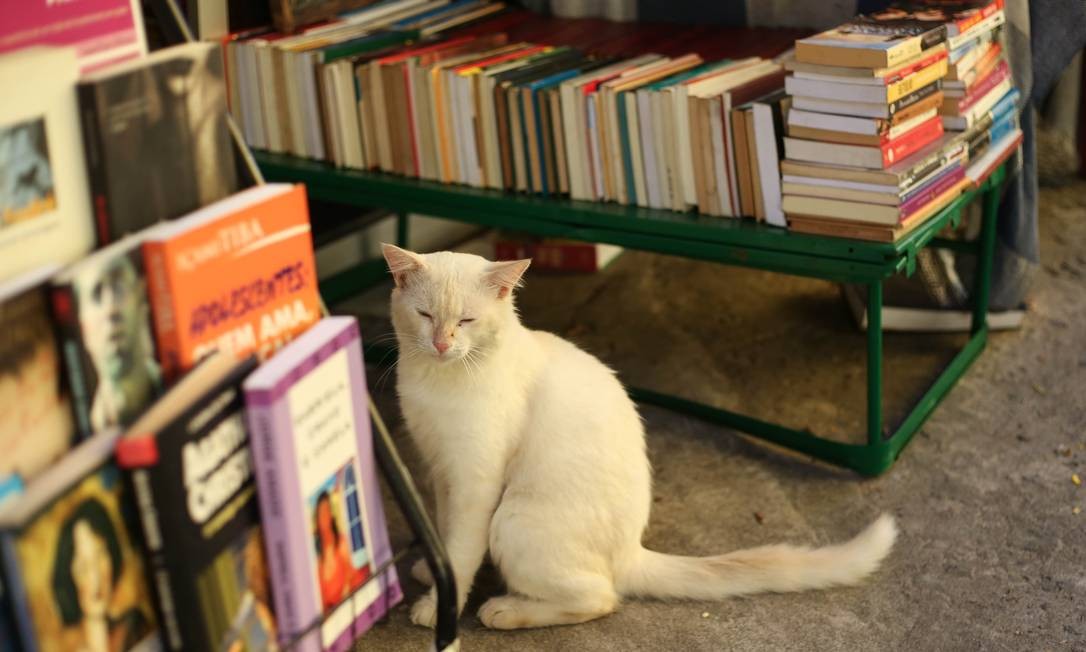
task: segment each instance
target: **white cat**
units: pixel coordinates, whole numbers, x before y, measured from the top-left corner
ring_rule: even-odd
[[[384,244],[384,255],[396,282],[391,298],[392,319],[399,343],[398,390],[408,429],[428,465],[436,494],[438,527],[452,564],[461,610],[487,550],[504,578],[510,594],[489,599],[478,612],[485,626],[506,629],[580,623],[612,613],[624,597],[711,599],[768,591],[795,591],[855,583],[874,571],[889,551],[897,534],[893,519],[885,514],[848,543],[816,549],[774,545],[701,558],[670,555],[645,549],[640,542],[650,516],[651,478],[642,420],[613,372],[592,356],[553,334],[525,329],[517,317],[512,294],[530,260],[492,263],[478,256],[445,252],[422,255]],[[411,618],[417,625],[435,625],[435,598],[432,590],[413,605]],[[424,563],[412,569],[419,581],[431,582]]]

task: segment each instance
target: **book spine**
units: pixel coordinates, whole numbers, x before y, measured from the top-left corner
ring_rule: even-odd
[[[98,247],[102,247],[112,241],[107,172],[105,168],[104,148],[96,87],[90,84],[79,84],[77,88],[82,122],[82,127],[90,193]]]
[[[1009,77],[1009,66],[1005,60],[1000,65],[993,70],[989,75],[982,80],[976,83],[957,103],[957,109],[959,113],[965,113],[970,108],[975,105],[988,93]]]
[[[886,102],[894,102],[914,91],[941,79],[946,73],[946,62],[938,61],[925,68],[917,71],[902,79],[887,86],[886,91]]]
[[[11,533],[0,533],[0,568],[3,572],[4,599],[0,606],[5,607],[5,613],[0,618],[9,618],[16,638],[21,643],[21,647],[17,644],[11,648],[23,652],[39,652],[41,646],[37,642],[25,578],[15,546],[15,535]]]
[[[174,313],[173,296],[171,288],[165,244],[158,242],[147,242],[142,245],[145,269],[148,286],[148,295],[151,305],[156,344],[163,375],[168,379],[173,379],[182,367],[181,346],[177,325],[177,317]]]
[[[90,418],[91,402],[87,371],[85,367],[81,344],[82,339],[80,326],[76,309],[76,299],[73,287],[70,283],[52,288],[50,295],[52,310],[60,341],[62,355],[67,372],[73,412],[78,433],[82,437],[88,437],[94,433]]]
[[[155,493],[152,487],[153,482],[150,470],[146,468],[131,469],[126,475],[130,490],[134,496],[150,568],[151,584],[156,597],[155,606],[164,634],[162,638],[169,650],[181,650],[184,646],[183,631],[189,634],[196,633],[183,628],[178,620],[177,601],[175,595],[161,528],[155,501]]]
[[[959,166],[953,171],[935,180],[926,187],[913,195],[906,202],[902,204],[899,210],[902,220],[924,206],[929,202],[945,192],[959,182],[964,176],[964,168]]]
[[[899,111],[915,104],[941,90],[942,86],[941,78],[893,102],[888,105],[888,115],[892,116]]]
[[[906,66],[894,70],[882,78],[882,83],[887,86],[897,83],[912,74],[938,62],[939,60],[948,58],[947,52],[942,50]]]
[[[275,403],[263,404],[253,401],[251,395],[246,397],[246,424],[249,430],[253,461],[256,474],[257,491],[267,554],[267,562],[273,588],[272,592],[279,634],[280,643],[285,643],[310,623],[303,622],[299,600],[306,587],[295,581],[298,569],[292,568],[292,537],[306,538],[304,534],[291,529],[284,500],[287,492],[295,489],[284,486],[285,480],[280,473],[282,465],[294,462],[286,459],[293,443],[289,432],[283,437],[277,436],[274,417]],[[296,649],[311,649],[303,644]],[[314,634],[319,636],[319,629]]]
[[[897,139],[881,147],[883,167],[888,167],[896,161],[900,160],[917,151],[927,144],[939,137],[943,132],[943,126],[940,117],[934,117],[923,124],[901,136]]]

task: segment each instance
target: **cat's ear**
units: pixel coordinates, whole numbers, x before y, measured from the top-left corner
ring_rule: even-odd
[[[382,251],[397,288],[406,288],[406,277],[410,272],[425,268],[425,264],[423,259],[419,254],[382,242]]]
[[[515,261],[495,262],[490,264],[484,276],[486,282],[498,291],[498,298],[502,299],[509,295],[514,288],[520,285],[522,276],[531,263],[531,259],[524,259]]]

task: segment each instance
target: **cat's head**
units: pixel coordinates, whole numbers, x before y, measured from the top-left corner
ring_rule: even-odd
[[[401,347],[400,355],[406,357],[420,356],[441,362],[461,359],[477,352],[484,352],[500,338],[502,331],[517,321],[513,303],[513,291],[518,285],[531,260],[492,262],[479,256],[449,252],[418,254],[384,243],[382,249],[395,283],[391,299],[392,319]]]

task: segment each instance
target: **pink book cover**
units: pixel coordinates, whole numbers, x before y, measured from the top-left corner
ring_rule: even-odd
[[[147,55],[147,46],[139,0],[0,0],[0,53],[19,49],[33,45],[70,46],[76,49],[82,75],[121,61]]]

